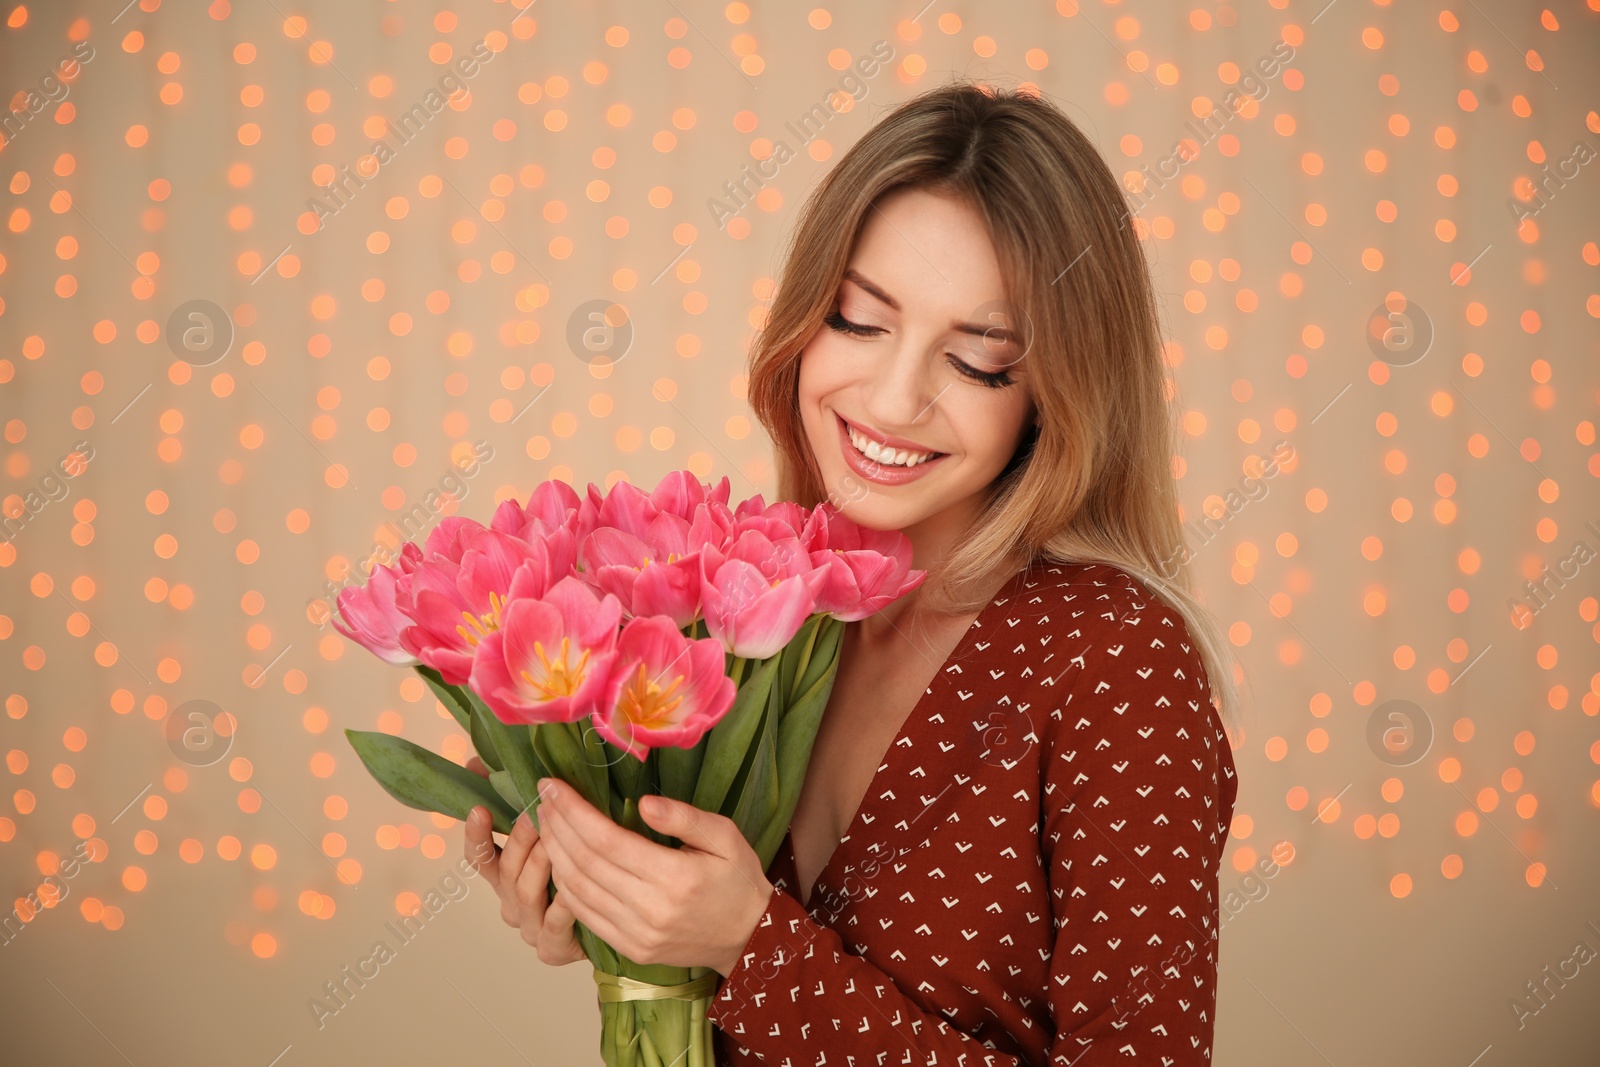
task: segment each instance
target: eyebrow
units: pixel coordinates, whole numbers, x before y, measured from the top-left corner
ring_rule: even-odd
[[[969,322],[953,322],[951,327],[959,332],[986,339],[991,339],[1000,344],[1021,344],[1021,338],[1012,331],[1002,326]],[[903,310],[899,302],[879,286],[853,268],[845,270],[844,278],[853,282],[897,312]]]

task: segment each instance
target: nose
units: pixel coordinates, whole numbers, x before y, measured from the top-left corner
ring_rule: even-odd
[[[875,360],[864,390],[864,414],[881,432],[915,438],[916,433],[929,425],[939,399],[950,386],[938,372],[940,353],[937,345],[906,335],[893,341],[893,349],[883,360]]]

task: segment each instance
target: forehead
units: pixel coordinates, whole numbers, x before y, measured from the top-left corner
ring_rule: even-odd
[[[899,190],[882,198],[868,210],[849,265],[894,297],[906,313],[925,312],[965,319],[977,308],[1004,300],[1005,288],[996,252],[985,221],[975,208],[963,199],[921,189]]]

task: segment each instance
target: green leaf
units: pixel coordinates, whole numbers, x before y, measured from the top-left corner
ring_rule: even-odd
[[[777,798],[773,815],[751,844],[765,865],[771,862],[792,820],[814,744],[837,673],[838,647],[837,633],[845,625],[836,621],[831,642],[825,636],[813,658],[813,664],[820,665],[817,677],[788,708],[779,727],[778,738]]]
[[[822,616],[805,669],[799,676],[790,692],[791,705],[803,694],[814,688],[817,682],[823,675],[836,669],[845,629],[846,623],[828,616]]]
[[[661,794],[670,798],[686,802],[691,801],[708,745],[709,731],[692,749],[668,746],[655,750],[657,759]]]
[[[611,760],[608,769],[612,791],[625,798],[636,801],[649,790],[649,775],[647,762],[635,758],[632,754],[608,744],[606,757]]]
[[[489,781],[447,759],[402,738],[380,732],[345,729],[346,736],[370,773],[389,794],[407,806],[420,810],[438,812],[465,821],[472,808],[479,805],[487,806],[493,818],[493,829],[509,834],[515,813]]]
[[[542,727],[536,725],[505,723],[489,708],[476,693],[469,689],[464,693],[472,706],[474,724],[481,724],[481,729],[498,755],[502,765],[495,768],[509,773],[519,795],[526,798],[525,802],[530,809],[537,805],[537,782],[541,778],[550,776],[535,751],[531,731]]]
[[[469,731],[474,748],[478,755],[491,770],[498,771],[507,769],[499,750],[494,732],[489,725],[490,720],[498,722],[493,715],[469,689],[464,692],[471,705],[471,714]]]
[[[611,787],[609,768],[613,763],[631,758],[616,747],[606,742],[595,729],[589,717],[571,725],[582,754],[582,771],[594,793],[596,807],[602,811],[609,811],[613,821],[620,821],[623,813],[623,797]]]
[[[522,800],[513,781],[509,772],[501,770],[491,772],[487,778],[498,794],[515,810],[520,812],[527,807]]]
[[[783,691],[773,686],[747,774],[738,791],[731,817],[749,843],[760,840],[763,830],[773,822],[780,798],[778,761],[779,720],[784,708]],[[763,867],[770,865],[772,856],[762,858]]]
[[[532,744],[537,757],[548,774],[572,785],[592,805],[602,813],[613,816],[605,749],[586,718],[578,723],[544,723],[532,732]]]
[[[427,683],[437,697],[464,730],[470,730],[471,709],[458,687],[447,685],[437,670],[422,664],[418,664],[413,668]]]
[[[826,616],[814,614],[809,616],[782,651],[776,688],[782,694],[786,703],[796,695],[797,674],[802,673],[809,660],[811,648],[815,641],[820,622]]]
[[[469,735],[478,756],[492,770],[506,769],[498,747],[475,711],[486,710],[481,701],[468,687],[451,685],[444,682],[440,673],[420,663],[414,668],[424,679],[441,702]]]
[[[740,687],[730,710],[710,732],[692,803],[706,812],[721,813],[725,803],[748,769],[753,744],[765,713],[780,657],[775,655],[764,661]]]

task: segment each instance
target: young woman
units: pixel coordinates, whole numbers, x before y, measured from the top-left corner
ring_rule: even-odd
[[[767,871],[729,821],[677,805],[647,819],[686,844],[672,851],[619,828],[566,788],[541,802],[542,836],[523,820],[486,870],[502,899],[502,914],[549,963],[578,962],[574,918],[637,960],[713,967],[724,976],[712,1005],[720,1064],[938,1064],[1209,1063],[1216,995],[1219,868],[1238,785],[1222,720],[1233,720],[1237,699],[1222,637],[1171,563],[1182,553],[1164,369],[1149,274],[1119,186],[1093,146],[1059,110],[1034,95],[956,83],[920,95],[888,114],[843,156],[806,203],[768,319],[751,355],[750,400],[778,450],[781,497],[812,506],[827,499],[864,527],[904,530],[927,581],[881,613],[847,626],[838,674],[789,834]],[[474,811],[466,836],[469,857],[491,848],[487,816]]]

